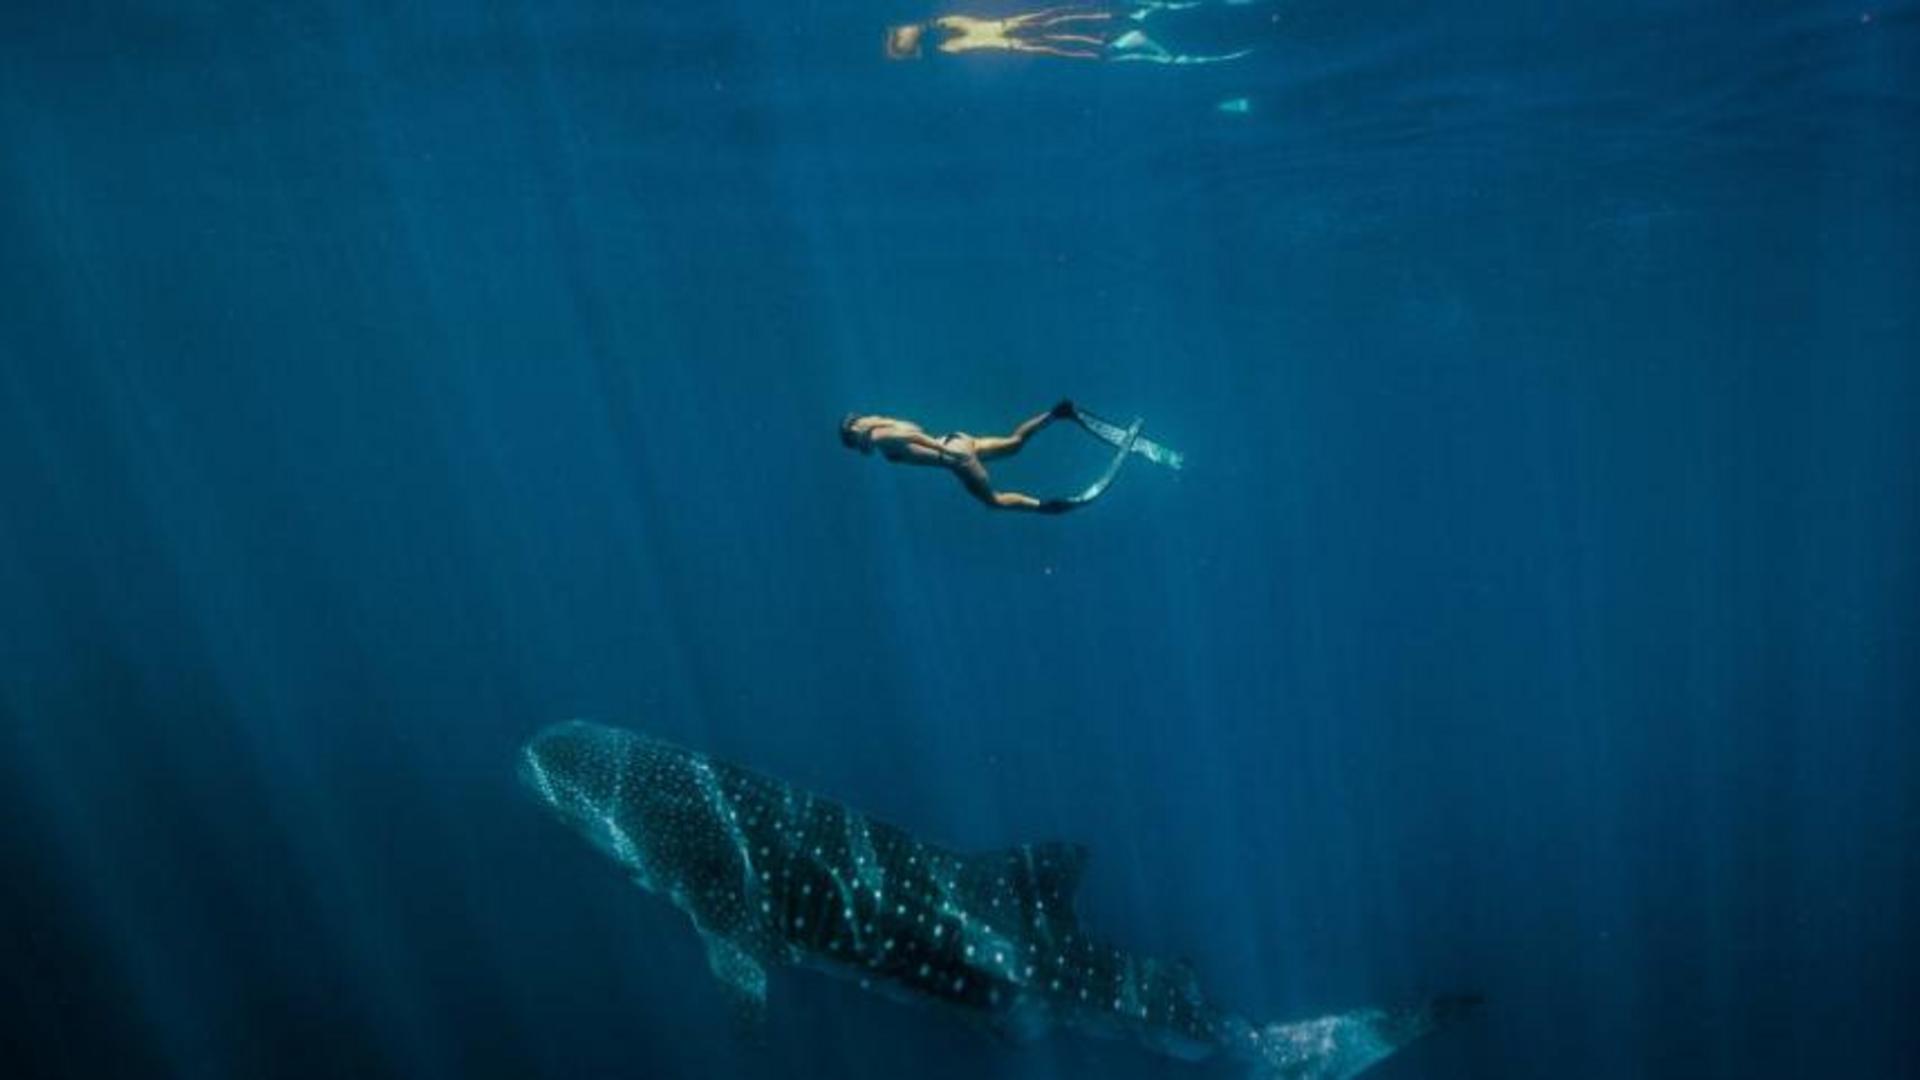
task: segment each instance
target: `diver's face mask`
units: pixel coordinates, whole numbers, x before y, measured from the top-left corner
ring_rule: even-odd
[[[870,454],[872,450],[872,434],[870,429],[863,430],[857,427],[859,417],[849,414],[843,421],[840,430],[841,441],[847,448],[857,450],[864,454]]]
[[[925,24],[905,24],[888,27],[885,45],[885,52],[888,59],[897,61],[922,58],[926,28]]]

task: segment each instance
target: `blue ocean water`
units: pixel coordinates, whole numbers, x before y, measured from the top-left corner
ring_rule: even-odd
[[[0,816],[8,1076],[1119,1077],[1235,1075],[1072,1037],[1021,1047],[811,974],[776,972],[765,1038],[742,1044],[684,921],[554,824],[514,784],[515,748],[545,723],[579,715],[638,726],[815,789],[960,848],[1062,837],[1093,847],[1082,912],[1106,936],[1194,964],[1222,1000],[1265,1020],[1462,990],[1486,995],[1481,1015],[1379,1068],[1385,1078],[1920,1076],[1920,483],[1920,215],[1920,7],[1912,3],[1280,4],[1177,12],[1194,42],[1257,45],[1245,61],[1186,69],[989,56],[886,63],[881,28],[966,4],[612,4],[13,4],[0,22]],[[845,453],[833,425],[849,409],[910,415],[936,429],[1002,429],[1068,394],[1186,452],[1183,473],[1132,465],[1102,502],[1062,519],[988,514],[947,478]],[[1099,449],[1054,429],[995,475],[1048,492],[1083,480]]]

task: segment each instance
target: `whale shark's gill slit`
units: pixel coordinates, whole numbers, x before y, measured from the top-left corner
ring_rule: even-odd
[[[1144,987],[1138,959],[1129,954],[1121,958],[1119,965],[1119,984],[1116,994],[1116,1009],[1128,1020],[1146,1018],[1147,1011],[1142,999]]]
[[[739,856],[742,897],[746,910],[753,910],[753,902],[759,894],[759,880],[755,868],[750,844],[739,825],[736,811],[724,791],[708,759],[703,755],[694,755],[693,768],[697,785],[710,809]]]
[[[549,775],[534,749],[530,745],[522,750],[522,758],[541,798],[548,806],[558,806],[557,797]]]
[[[852,939],[853,951],[857,954],[864,954],[864,942],[859,923],[859,914],[856,894],[836,869],[829,865],[823,868],[841,896],[843,917],[841,921],[846,924]]]
[[[630,754],[613,755],[611,766],[612,773],[611,796],[602,807],[593,808],[618,861],[635,871],[643,871],[638,849],[617,818],[617,809],[625,804],[625,788]]]
[[[1036,865],[1036,858],[1033,845],[1027,844],[1018,848],[1024,874],[1023,887],[1030,900],[1030,906],[1021,908],[1020,917],[1028,924],[1038,940],[1038,944],[1048,951],[1054,950],[1056,946],[1053,933],[1053,920],[1048,917],[1046,901],[1040,870]]]
[[[863,890],[876,894],[876,898],[884,889],[885,871],[873,841],[871,831],[867,823],[856,815],[848,814],[845,819],[844,831],[849,852],[853,856],[857,886]]]

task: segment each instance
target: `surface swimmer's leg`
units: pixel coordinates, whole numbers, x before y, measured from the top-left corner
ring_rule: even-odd
[[[1201,6],[1204,0],[1134,0],[1127,17],[1133,21],[1142,22],[1161,11],[1179,11]]]
[[[1049,29],[1072,23],[1099,22],[1109,21],[1114,17],[1112,12],[1072,12],[1061,14],[1049,14],[1034,25],[1039,28]]]
[[[1172,54],[1140,30],[1130,30],[1115,37],[1109,46],[1112,60],[1141,60],[1164,63],[1170,62]]]
[[[1244,49],[1224,54],[1200,55],[1173,53],[1139,29],[1135,29],[1116,36],[1109,45],[1106,59],[1110,62],[1143,62],[1176,65],[1211,64],[1238,59],[1250,54],[1252,49]]]

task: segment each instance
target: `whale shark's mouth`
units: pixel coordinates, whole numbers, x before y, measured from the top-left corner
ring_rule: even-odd
[[[596,799],[568,774],[565,761],[560,761],[558,771],[550,765],[545,751],[552,747],[551,736],[543,734],[523,747],[517,767],[518,776],[524,787],[565,825],[587,839],[595,848],[632,873],[642,887],[652,889],[640,849],[616,814],[616,800]]]
[[[529,789],[547,806],[557,808],[557,798],[552,782],[533,745],[530,744],[522,749],[517,769],[518,779]]]

